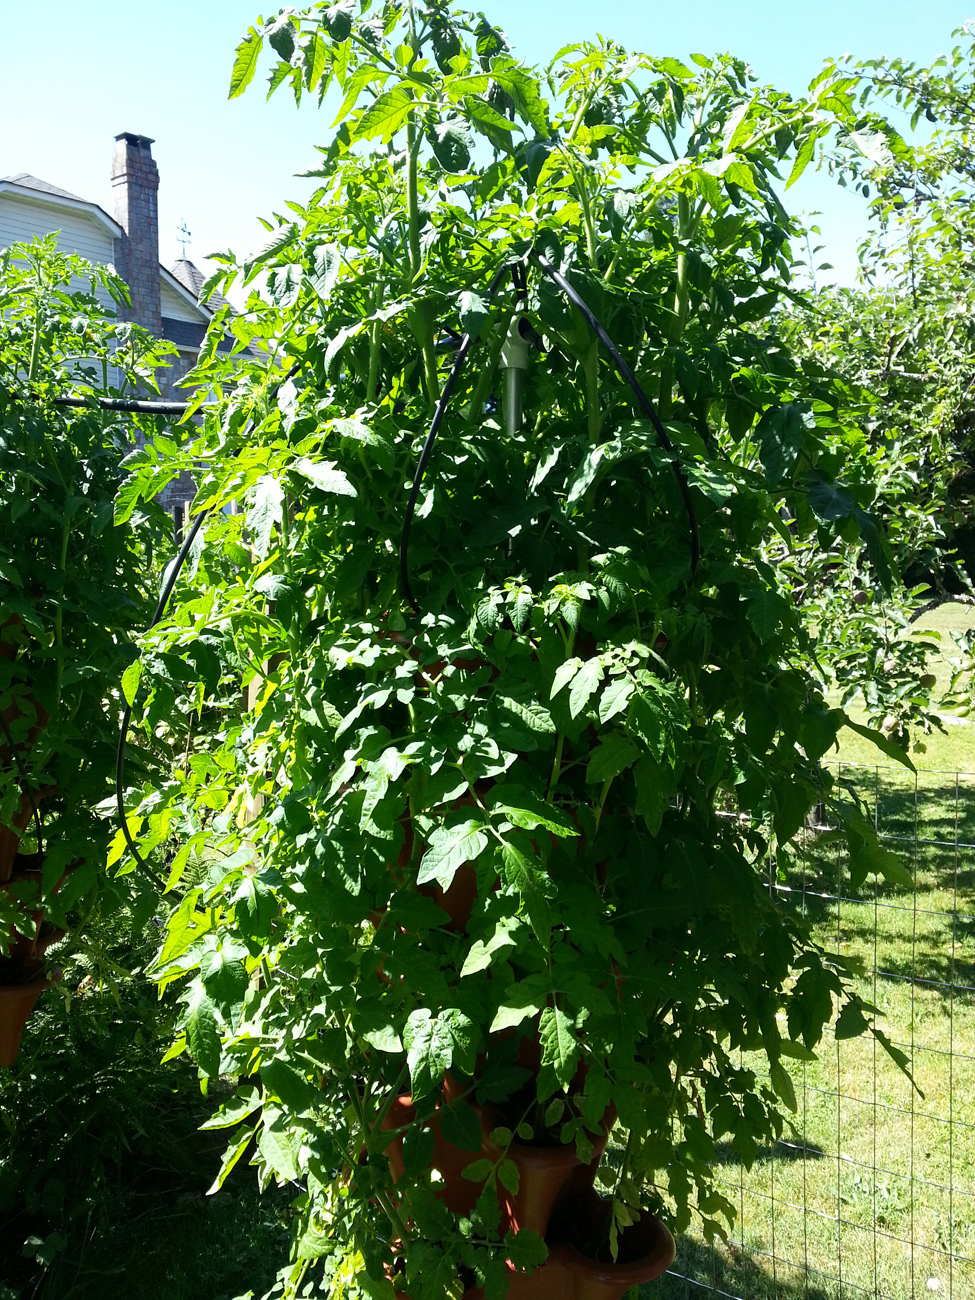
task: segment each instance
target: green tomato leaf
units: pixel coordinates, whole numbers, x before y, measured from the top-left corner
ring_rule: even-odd
[[[267,284],[268,292],[276,307],[283,310],[293,307],[299,298],[304,269],[294,262],[273,269],[268,276]]]
[[[266,29],[265,34],[269,43],[281,59],[287,63],[292,60],[295,49],[295,31],[289,15],[282,14]]]
[[[142,672],[142,660],[137,659],[125,669],[121,679],[121,688],[127,704],[133,705],[136,697]]]
[[[240,96],[253,79],[263,44],[263,39],[252,27],[236,50],[232,73],[228,98],[232,99]]]
[[[538,1094],[540,1099],[554,1092],[557,1085],[566,1088],[570,1086],[578,1066],[581,1050],[572,1019],[558,1006],[542,1008],[539,1031],[542,1048],[542,1067],[538,1080]]]
[[[274,1174],[280,1185],[298,1178],[297,1159],[292,1137],[284,1117],[279,1110],[267,1108],[264,1115],[264,1124],[258,1139],[258,1149],[267,1166]],[[274,1117],[268,1123],[269,1115]]]
[[[516,939],[503,924],[498,924],[489,940],[477,940],[471,947],[461,969],[461,977],[475,973],[490,966],[495,955],[509,948],[516,946]]]
[[[555,733],[556,727],[548,710],[526,692],[524,698],[520,700],[515,698],[510,694],[500,694],[495,697],[496,706],[514,715],[520,725],[530,731],[545,734]]]
[[[639,755],[639,748],[621,730],[610,733],[600,745],[592,752],[587,769],[586,782],[600,784],[614,777],[632,765]]]
[[[255,1134],[256,1125],[252,1128],[244,1129],[233,1137],[223,1155],[221,1166],[213,1183],[206,1192],[208,1196],[216,1193],[222,1186],[228,1176],[243,1155]]]
[[[245,283],[258,267],[275,256],[286,248],[298,238],[298,228],[296,224],[290,222],[277,227],[268,233],[263,240],[244,262],[244,268]]]
[[[324,303],[330,298],[342,264],[338,246],[334,244],[320,244],[311,249],[309,253],[311,269],[307,271],[307,280]]]
[[[462,329],[474,339],[478,338],[484,323],[489,318],[489,306],[482,297],[472,291],[463,291],[458,298],[458,313]]]
[[[392,137],[406,122],[415,104],[411,91],[406,85],[398,84],[394,88],[379,95],[361,117],[351,133],[352,141],[370,139],[378,137],[384,143],[388,143]]]
[[[221,1046],[214,1008],[201,979],[194,979],[185,994],[186,1013],[184,1021],[187,1043],[191,1055],[204,1074],[212,1077],[218,1075],[221,1056]]]
[[[480,1152],[482,1147],[482,1135],[481,1122],[477,1113],[468,1102],[461,1100],[449,1105],[443,1106],[437,1114],[442,1134],[446,1140],[462,1150],[475,1153]]]
[[[356,497],[356,489],[343,471],[336,468],[334,461],[316,462],[304,457],[294,463],[294,470],[320,490],[336,495]]]
[[[457,173],[466,171],[470,164],[470,153],[472,146],[472,139],[466,124],[462,118],[455,117],[434,123],[427,134],[434,156],[446,172]]]
[[[571,716],[575,719],[586,707],[590,698],[597,689],[604,675],[603,665],[597,657],[585,661],[573,678],[569,692],[569,708]]]
[[[344,43],[351,34],[355,4],[354,0],[340,0],[340,2],[325,8],[321,13],[322,21],[331,38],[337,43]]]
[[[560,665],[555,673],[549,699],[554,699],[557,694],[572,680],[582,665],[582,661],[577,658],[571,658]]]
[[[262,1103],[261,1092],[252,1085],[241,1085],[237,1094],[221,1107],[219,1111],[200,1126],[200,1130],[214,1130],[231,1127],[241,1122],[256,1110]]]
[[[790,1111],[797,1112],[798,1106],[795,1090],[790,1074],[778,1059],[777,1059],[770,1062],[770,1081],[776,1094]]]
[[[413,1095],[417,1098],[426,1096],[442,1085],[444,1072],[456,1061],[460,1069],[468,1072],[474,1065],[475,1030],[469,1018],[455,1008],[446,1008],[434,1019],[428,1009],[413,1011],[408,1020],[403,1034],[411,1076]]]
[[[598,709],[599,722],[604,724],[626,709],[635,685],[632,679],[628,676],[611,679],[601,694]]]
[[[473,861],[487,848],[488,837],[480,821],[468,820],[456,826],[438,828],[431,836],[429,845],[421,859],[417,879],[418,885],[436,881],[444,890],[449,887],[458,868],[465,863]]]
[[[280,526],[284,499],[284,492],[277,478],[266,474],[260,478],[250,490],[246,522],[253,548],[259,558],[265,559],[270,548],[271,539],[275,526]]]
[[[249,982],[248,975],[240,958],[246,951],[241,945],[210,949],[202,954],[200,964],[200,974],[209,997],[227,1020],[234,1018],[240,1013]]]
[[[505,842],[502,847],[503,878],[506,885],[516,893],[523,903],[535,934],[546,945],[549,941],[551,929],[551,915],[548,898],[553,888],[551,878],[511,842]]]
[[[278,913],[278,903],[274,895],[263,882],[254,877],[247,876],[241,883],[235,896],[235,919],[238,932],[246,940],[258,943],[270,938],[273,932],[273,923]]]
[[[578,829],[567,814],[547,803],[538,795],[515,784],[502,783],[492,789],[488,797],[488,805],[492,811],[502,813],[513,825],[529,830],[541,827],[562,838],[572,837],[578,834]]]
[[[262,1063],[260,1070],[262,1080],[265,1086],[265,1094],[276,1096],[290,1112],[300,1113],[308,1109],[314,1101],[318,1091],[291,1063],[280,1058],[274,1058]]]
[[[499,1008],[489,1028],[489,1033],[497,1033],[503,1030],[515,1027],[520,1024],[528,1017],[537,1015],[540,1009],[540,1003],[528,1003],[523,1006],[514,1006],[504,1005]]]
[[[872,743],[889,757],[906,767],[912,772],[916,773],[916,769],[912,761],[904,750],[900,748],[885,736],[882,732],[855,722],[848,716],[844,715],[843,724]]]

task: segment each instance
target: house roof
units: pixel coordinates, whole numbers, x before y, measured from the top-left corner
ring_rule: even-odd
[[[226,298],[222,295],[215,291],[211,292],[205,304],[199,302],[200,291],[206,278],[197,266],[190,260],[184,257],[176,261],[170,268],[171,273],[193,296],[201,308],[208,309],[211,314],[221,307],[230,306]]]
[[[0,178],[0,181],[8,182],[19,187],[33,190],[42,193],[54,196],[73,200],[77,202],[85,202],[80,197],[47,182],[28,173],[20,173]]]
[[[194,289],[172,271],[160,264],[159,268],[162,281],[191,307],[195,308],[207,322],[214,314],[215,308],[207,304],[200,303],[198,291]],[[201,275],[197,270],[197,276]]]
[[[189,305],[201,313],[199,322],[185,322],[163,317],[163,336],[180,346],[198,348],[210,319],[219,308],[230,305],[220,293],[213,292],[205,303],[200,303],[199,294],[206,277],[193,262],[184,257],[176,261],[170,270],[160,264],[160,278]],[[30,174],[24,172],[0,178],[0,191],[21,191],[25,197],[52,207],[86,212],[114,238],[121,238],[123,228],[98,206]],[[219,350],[226,351],[233,345],[228,337],[220,342]]]
[[[20,173],[12,176],[0,178],[0,193],[7,191],[19,192],[23,197],[51,207],[86,213],[115,240],[123,235],[122,227],[97,204],[87,201],[28,173]]]

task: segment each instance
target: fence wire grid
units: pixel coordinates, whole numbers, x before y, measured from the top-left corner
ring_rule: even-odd
[[[975,1291],[975,775],[839,763],[829,765],[834,777],[870,808],[881,839],[912,871],[914,890],[869,879],[858,892],[851,889],[842,845],[818,826],[807,827],[791,855],[770,874],[770,886],[785,905],[797,908],[812,922],[816,940],[828,951],[862,960],[857,990],[883,1013],[877,1025],[909,1056],[917,1090],[871,1036],[844,1040],[824,1036],[814,1063],[792,1063],[798,1106],[791,1130],[746,1172],[729,1147],[723,1155],[720,1182],[739,1213],[727,1245],[684,1236],[672,1272],[647,1292],[664,1300],[714,1296],[738,1300],[934,1300],[974,1300]]]

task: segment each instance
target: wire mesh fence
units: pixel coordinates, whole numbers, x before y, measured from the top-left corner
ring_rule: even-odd
[[[930,1300],[934,1296],[970,1300],[975,1296],[975,775],[837,763],[832,774],[870,810],[885,845],[897,851],[915,879],[913,891],[871,879],[854,891],[845,868],[842,841],[823,826],[808,827],[787,862],[778,861],[770,884],[782,902],[803,912],[824,949],[856,963],[858,991],[883,1013],[878,1025],[910,1058],[913,1084],[873,1038],[824,1039],[813,1063],[795,1063],[793,1074],[799,1104],[791,1129],[746,1172],[729,1147],[719,1176],[739,1215],[728,1242],[709,1246],[690,1234],[681,1241],[675,1266],[656,1291],[665,1300],[712,1295],[744,1300]]]

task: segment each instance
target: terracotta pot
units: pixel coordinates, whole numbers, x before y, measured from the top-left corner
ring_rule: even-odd
[[[509,1228],[516,1230],[533,1230],[545,1237],[553,1214],[564,1199],[592,1186],[598,1166],[607,1145],[609,1132],[615,1117],[615,1111],[604,1123],[604,1132],[592,1136],[593,1154],[590,1162],[584,1162],[578,1157],[574,1144],[544,1146],[515,1141],[508,1147],[507,1158],[512,1160],[519,1172],[518,1190],[513,1194],[499,1185],[502,1214],[501,1235]],[[488,1137],[485,1154],[496,1159],[502,1153]]]
[[[570,1300],[572,1293],[559,1288],[564,1286],[566,1280],[562,1269],[553,1269],[547,1261],[530,1275],[517,1272],[509,1263],[508,1268],[509,1279],[506,1300]],[[466,1290],[462,1300],[485,1300],[484,1291],[480,1287]]]
[[[25,934],[17,930],[14,931],[14,938],[8,954],[11,959],[20,962],[32,962],[40,959],[46,952],[48,948],[65,937],[65,931],[51,922],[45,920],[41,917],[35,925],[32,934]]]
[[[481,1152],[465,1151],[444,1139],[435,1116],[426,1122],[434,1136],[434,1155],[430,1166],[439,1172],[443,1180],[436,1192],[452,1212],[469,1217],[484,1184],[477,1183],[463,1177],[463,1171],[475,1161],[481,1158]],[[393,1131],[408,1128],[415,1120],[416,1113],[410,1095],[406,1094],[396,1098],[385,1117],[381,1126],[382,1131]],[[394,1182],[398,1182],[405,1172],[402,1134],[398,1134],[384,1149],[384,1154],[388,1160]]]
[[[21,968],[24,979],[17,981],[0,984],[0,1067],[11,1067],[15,1063],[24,1029],[31,1012],[42,992],[61,978],[60,968],[55,968],[49,975],[39,963],[25,963]]]
[[[17,855],[12,872],[8,881],[0,885],[0,889],[10,890],[12,886],[23,884],[33,886],[33,894],[24,900],[27,906],[24,912],[25,920],[22,928],[13,927],[5,961],[29,962],[38,960],[51,945],[61,940],[66,932],[45,919],[43,907],[28,905],[36,900],[41,902],[43,883],[43,855],[39,853]],[[68,876],[84,859],[75,859],[54,883],[51,893],[57,893]]]
[[[482,1124],[482,1154],[494,1163],[504,1157],[514,1162],[519,1174],[518,1191],[512,1194],[498,1182],[498,1195],[501,1208],[501,1236],[508,1230],[533,1230],[545,1237],[553,1212],[563,1198],[592,1188],[597,1168],[607,1145],[609,1134],[616,1117],[615,1107],[611,1106],[604,1116],[599,1132],[590,1135],[593,1147],[591,1159],[586,1163],[579,1158],[574,1144],[535,1144],[514,1140],[505,1151],[489,1135],[502,1122],[496,1107],[472,1104]],[[444,1095],[448,1101],[458,1099],[464,1089],[449,1073],[445,1076]],[[579,1086],[584,1084],[584,1071]],[[482,1185],[477,1185],[478,1195]]]
[[[611,1210],[609,1205],[591,1189],[564,1201],[549,1233],[549,1259],[544,1268],[560,1275],[558,1295],[568,1300],[621,1300],[630,1287],[642,1285],[662,1275],[672,1265],[675,1255],[675,1243],[667,1228],[651,1213],[642,1210],[637,1222],[619,1232],[617,1261],[602,1261],[589,1257],[579,1248],[581,1244],[599,1240],[605,1232]]]

